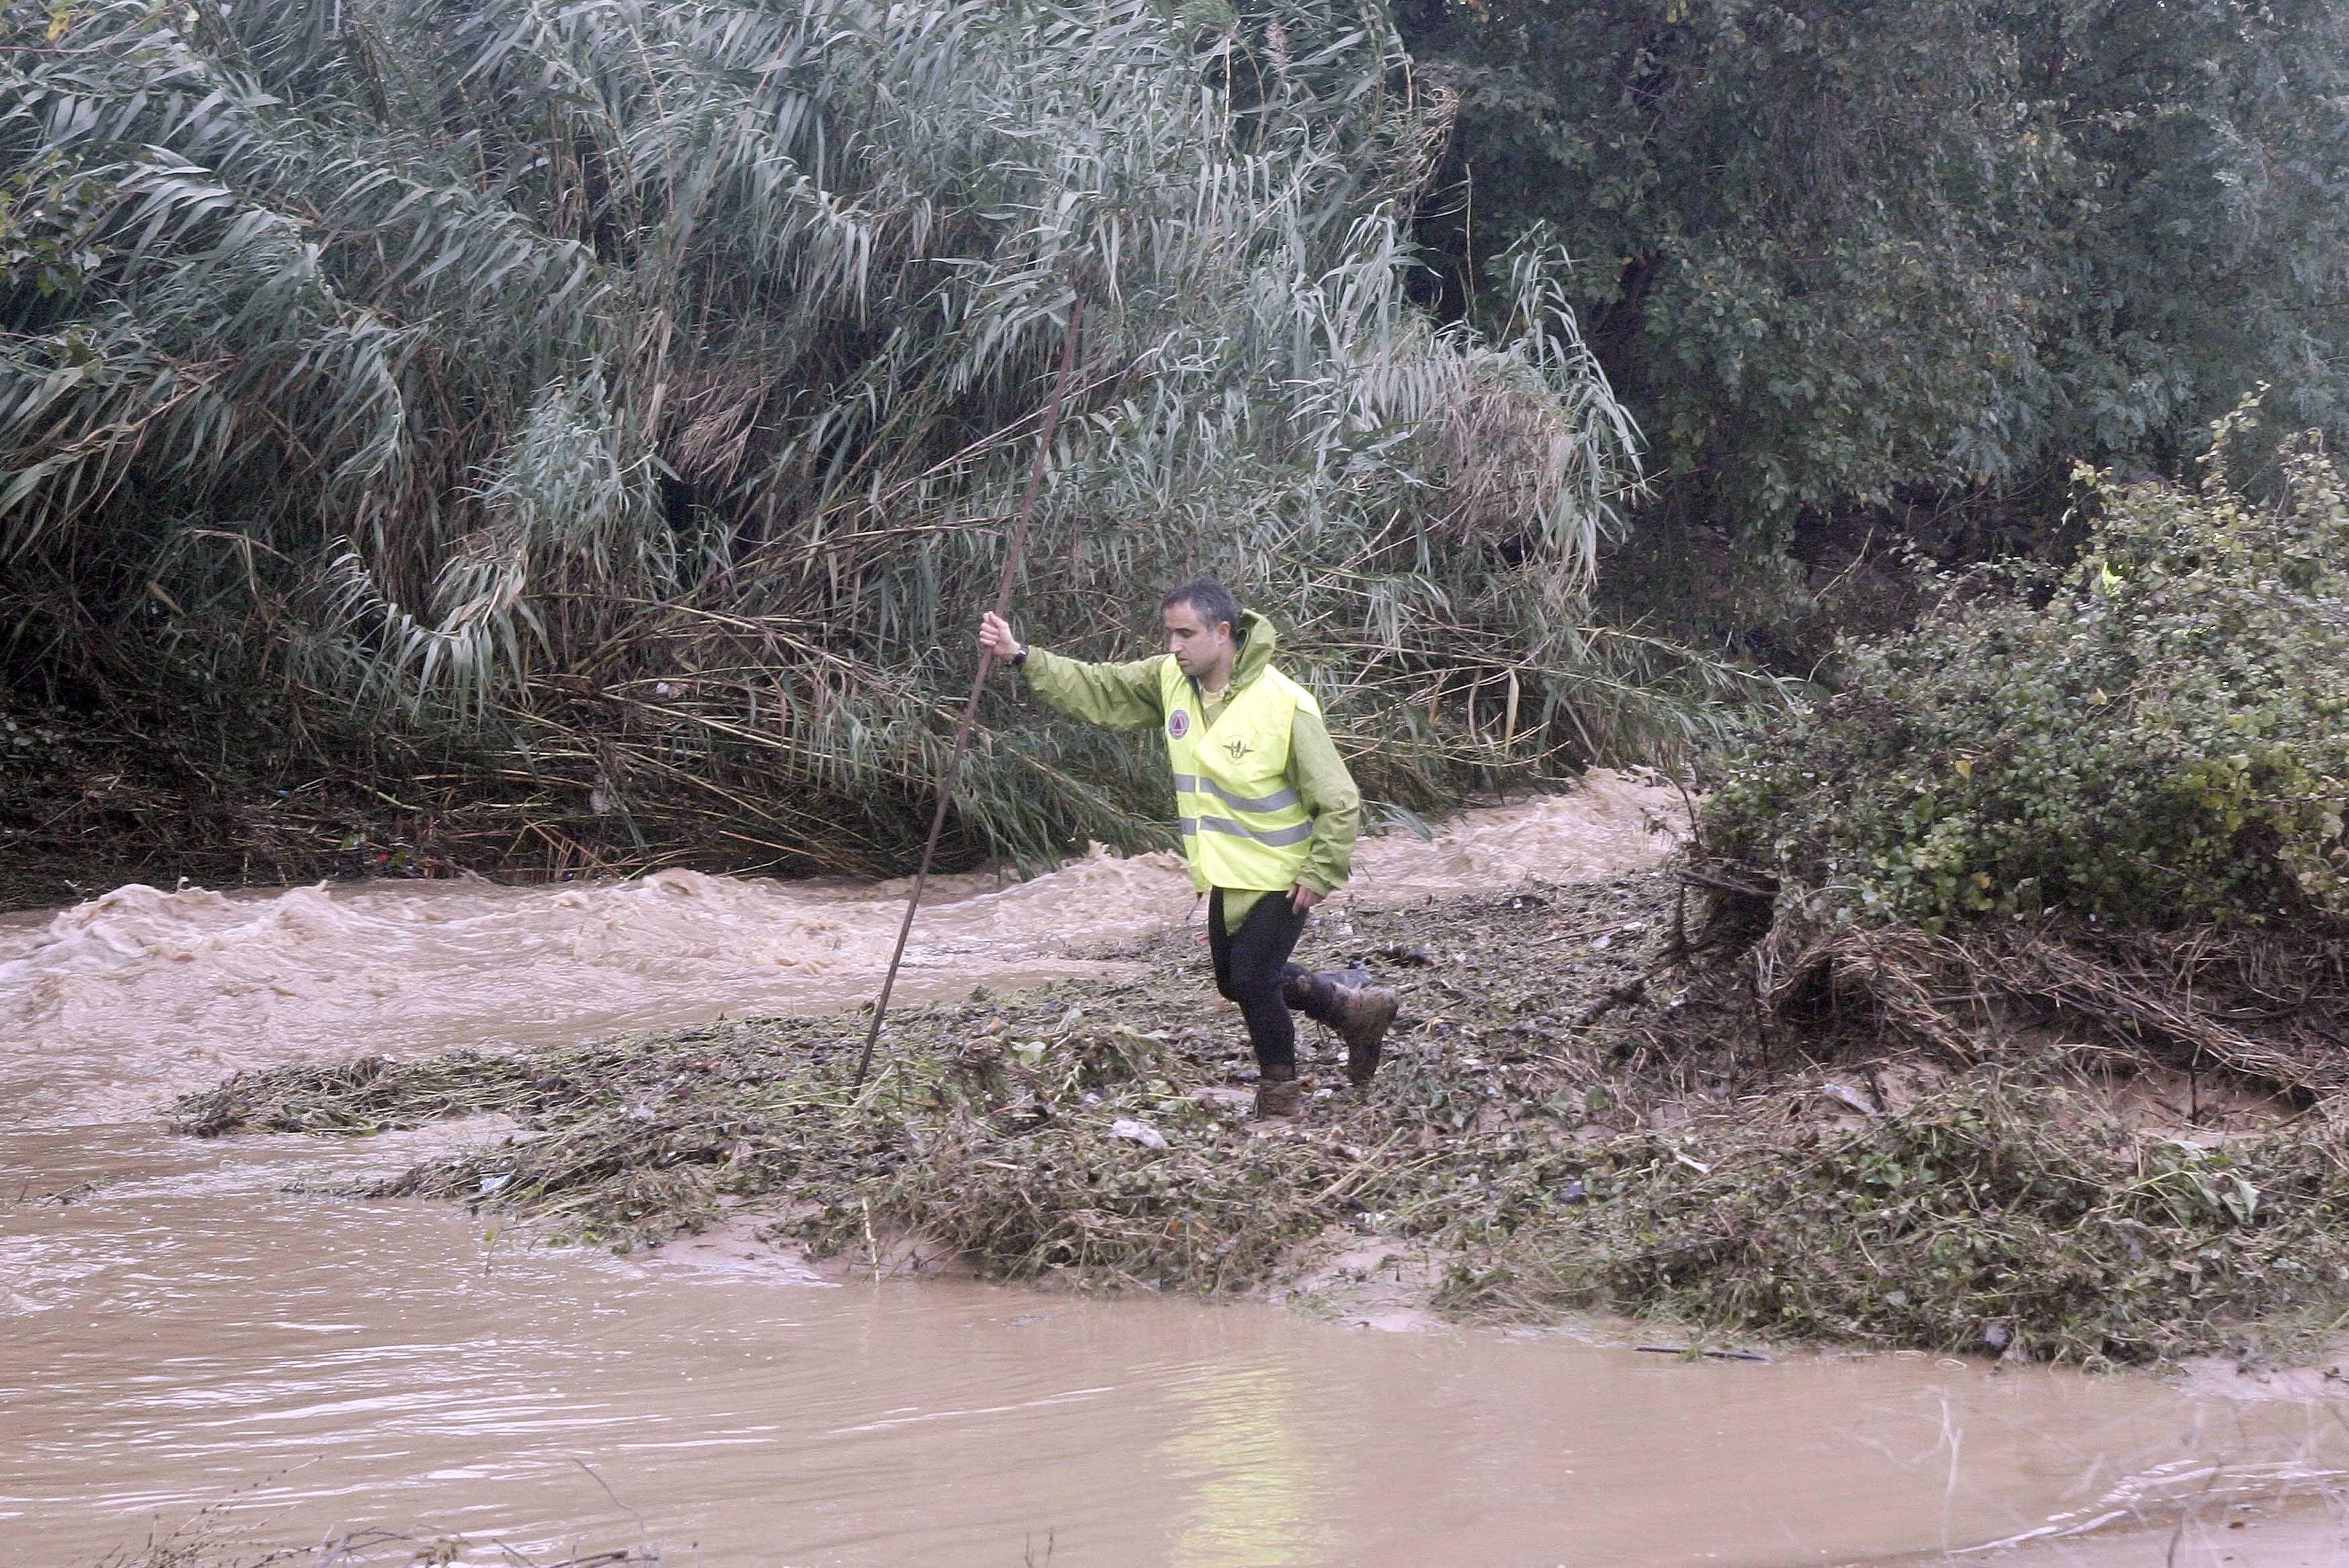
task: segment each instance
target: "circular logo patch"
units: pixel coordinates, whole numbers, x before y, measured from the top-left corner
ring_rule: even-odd
[[[1167,721],[1167,731],[1170,737],[1178,739],[1186,735],[1190,725],[1189,717],[1186,710],[1177,708],[1171,713]]]

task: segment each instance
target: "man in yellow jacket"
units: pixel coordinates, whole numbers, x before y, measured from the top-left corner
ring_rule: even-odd
[[[1358,1088],[1368,1087],[1398,1005],[1393,991],[1347,985],[1288,962],[1311,907],[1346,882],[1361,820],[1360,795],[1309,693],[1272,665],[1276,634],[1261,615],[1242,612],[1222,583],[1201,578],[1169,592],[1161,605],[1169,652],[1127,664],[1089,664],[1023,645],[1005,621],[990,613],[982,619],[981,645],[1025,673],[1041,699],[1071,716],[1120,729],[1157,726],[1167,746],[1185,848],[1195,886],[1209,895],[1207,928],[1218,991],[1242,1010],[1260,1068],[1257,1107],[1259,1116],[1296,1116],[1301,1106],[1291,1007],[1330,1025],[1348,1044],[1348,1074]]]

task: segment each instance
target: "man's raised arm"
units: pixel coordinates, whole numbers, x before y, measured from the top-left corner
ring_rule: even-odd
[[[1110,728],[1131,729],[1154,727],[1164,718],[1161,700],[1161,667],[1168,655],[1161,655],[1126,663],[1088,663],[1022,645],[1003,619],[989,612],[983,615],[979,645],[1027,676],[1039,697],[1061,713]]]

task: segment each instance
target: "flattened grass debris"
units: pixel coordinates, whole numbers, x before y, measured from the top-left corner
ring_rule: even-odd
[[[1526,1323],[1598,1307],[1657,1315],[1708,1336],[1809,1337],[2102,1364],[2288,1350],[2349,1312],[2349,1139],[2331,1100],[2275,1100],[2216,1125],[2193,1103],[2147,1122],[2166,1094],[2165,1054],[1975,1020],[1960,1050],[1928,1049],[1858,1008],[1798,1030],[1760,982],[1755,956],[1689,967],[1674,875],[1649,873],[1324,922],[1300,961],[1335,967],[1414,944],[1448,955],[1441,965],[1385,972],[1404,1005],[1373,1093],[1320,1098],[1301,1130],[1268,1137],[1244,1120],[1247,1047],[1216,1005],[1192,934],[1175,929],[1120,951],[1148,981],[1094,980],[899,1014],[889,1066],[859,1089],[852,1082],[858,1018],[743,1020],[573,1047],[250,1073],[176,1108],[184,1130],[362,1132],[495,1110],[522,1123],[524,1135],[429,1161],[366,1191],[440,1197],[535,1220],[556,1237],[629,1248],[705,1226],[742,1204],[823,1253],[864,1257],[870,1225],[964,1257],[984,1276],[1227,1294],[1265,1286],[1330,1235],[1388,1234],[1451,1260],[1436,1305],[1461,1318]],[[1322,1083],[1342,1084],[1342,1047],[1307,1036],[1303,1059]],[[2210,1062],[2205,1088],[2280,1087]],[[1578,1022],[1645,976],[1642,993]],[[1557,937],[1613,929],[1608,947]]]

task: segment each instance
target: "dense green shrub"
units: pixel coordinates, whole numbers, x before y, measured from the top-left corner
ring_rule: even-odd
[[[1912,920],[1935,929],[1966,918],[2052,910],[2132,924],[2349,915],[2349,884],[2343,880],[2343,816],[2349,783],[2349,526],[2343,478],[2312,438],[2285,446],[2276,500],[2256,502],[2238,489],[2227,459],[2255,423],[2248,407],[2220,421],[2199,488],[2116,484],[2109,474],[2081,472],[2093,515],[2087,552],[2068,573],[2021,569],[1951,580],[1940,607],[1911,631],[1881,645],[1847,648],[1836,695],[1769,728],[1747,750],[1705,812],[1711,848],[1810,892],[1837,919]]]

